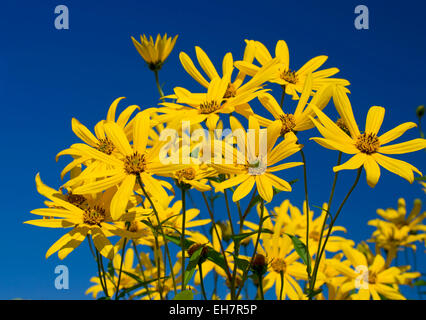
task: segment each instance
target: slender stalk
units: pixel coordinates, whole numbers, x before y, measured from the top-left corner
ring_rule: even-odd
[[[137,246],[134,240],[132,240],[132,244],[138,261],[139,268],[143,278],[144,283],[145,282],[147,281],[146,278],[141,259],[137,249]],[[147,284],[145,284],[145,288],[147,291],[148,296],[151,301],[152,298],[149,291]]]
[[[227,194],[227,190],[225,188],[224,193],[225,199],[227,212],[229,221],[230,223],[232,237],[233,236],[235,235],[234,231],[233,224],[231,216],[229,203]]]
[[[202,267],[202,263],[198,263],[199,272],[200,278],[200,284],[202,292],[204,299],[205,300],[207,300],[207,296],[205,291],[203,278]]]
[[[324,219],[321,229],[319,240],[318,244],[317,251],[315,258],[315,264],[314,269],[311,277],[316,279],[319,265],[319,260],[318,260],[320,252],[322,241],[323,236],[327,220],[329,215],[328,214],[329,211],[330,213],[331,204],[334,196],[335,188],[337,183],[338,173],[340,172],[335,172],[331,190],[329,198],[327,204],[327,209],[328,211],[325,216]],[[342,152],[339,152],[337,163],[337,166],[340,165],[342,156]],[[308,287],[312,290],[314,289],[315,281],[317,280],[313,280],[309,285],[311,285]],[[311,286],[312,283],[312,288]]]
[[[226,269],[225,271],[227,275],[229,282],[233,281],[232,280],[232,275],[230,274],[230,270],[229,266],[225,252],[223,245],[218,232],[216,223],[215,222],[213,214],[211,210],[204,192],[202,192],[202,195],[207,208],[212,222],[213,228],[215,232],[219,242],[222,255],[223,255],[226,267]]]
[[[308,257],[310,255],[309,250],[309,226],[310,222],[309,209],[309,199],[308,195],[307,176],[306,159],[304,153],[302,149],[300,149],[300,153],[302,157],[303,164],[304,178],[305,203],[306,217],[306,248]],[[307,269],[308,281],[310,281],[311,274],[310,273],[311,267],[310,263],[310,259],[307,259]]]
[[[284,287],[284,276],[283,271],[280,271],[281,284],[280,291],[279,300],[282,300],[282,296]]]
[[[124,238],[122,250],[121,257],[120,267],[118,277],[117,285],[116,287],[115,300],[118,300],[118,295],[120,286],[122,271],[123,264],[124,260],[125,248],[127,244],[127,238]]]
[[[163,227],[162,229],[161,223],[158,212],[152,200],[148,195],[143,185],[140,175],[138,174],[136,179],[138,183],[141,188],[144,195],[148,200],[150,203],[155,215],[160,232],[163,238],[166,254],[167,252],[168,261],[170,266],[171,272],[172,282],[173,280],[174,292],[176,295],[177,291],[174,272],[173,269],[173,265],[171,260],[170,253],[168,246],[168,242],[164,234]]]
[[[236,299],[238,300],[238,298],[244,285],[247,278],[250,267],[253,263],[253,261],[256,255],[258,246],[259,245],[261,232],[263,226],[264,206],[264,199],[261,199],[261,204],[260,202],[261,210],[259,228],[257,235],[256,241],[254,247],[254,251],[250,260],[250,262],[243,274],[242,281],[241,285],[236,295]]]
[[[186,212],[186,206],[185,187],[181,185],[180,190],[181,188],[182,200],[182,210],[183,214],[182,219],[181,243],[182,259],[181,266],[182,264],[182,277],[184,276],[185,272],[185,248],[184,244],[185,236],[185,232]],[[185,290],[184,281],[182,281],[181,291]]]
[[[163,300],[163,288],[161,282],[161,258],[160,260],[161,255],[159,251],[160,251],[159,244],[157,236],[154,237],[155,242],[154,253],[154,258],[156,257],[155,262],[156,260],[157,268],[158,288],[160,299]]]
[[[355,181],[340,205],[336,213],[332,219],[323,245],[319,255],[317,258],[316,268],[317,270],[320,263],[321,259],[321,258],[324,253],[326,246],[327,242],[332,231],[332,229],[343,207],[350,195],[352,193],[359,181],[363,167],[361,166],[357,171],[357,175]],[[311,279],[312,285],[309,287],[313,289],[315,284],[316,278],[316,273],[314,278]]]
[[[105,296],[109,298],[106,281],[104,273],[105,271],[102,272],[100,261],[100,255],[97,249],[95,247],[96,255],[96,259],[98,270],[98,274],[100,281],[101,286],[104,292]]]
[[[258,278],[259,288],[260,296],[261,300],[264,300],[264,296],[263,283],[263,276],[260,274],[258,274]]]
[[[286,86],[284,85],[280,86],[282,87],[282,94],[280,104],[280,105],[283,110],[283,105],[285,96]]]
[[[164,95],[163,91],[159,82],[159,79],[158,70],[154,70],[155,78],[158,91],[160,95],[160,98],[163,98],[164,96]]]

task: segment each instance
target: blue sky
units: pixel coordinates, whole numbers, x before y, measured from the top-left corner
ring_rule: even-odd
[[[373,105],[385,106],[386,114],[382,130],[387,130],[403,122],[415,121],[415,107],[425,103],[426,27],[423,20],[426,5],[419,1],[295,1],[215,1],[207,2],[191,1],[164,1],[160,3],[144,1],[104,1],[100,4],[93,1],[38,2],[24,1],[3,1],[0,5],[0,97],[3,119],[0,131],[2,137],[2,189],[0,194],[2,227],[0,238],[2,256],[0,266],[0,299],[22,298],[29,299],[86,299],[84,292],[88,286],[90,277],[95,274],[96,266],[85,243],[62,262],[54,255],[47,260],[43,257],[49,246],[62,234],[63,230],[48,230],[26,225],[21,222],[32,218],[28,211],[43,206],[43,198],[36,192],[34,178],[37,171],[48,185],[57,188],[62,184],[58,175],[69,159],[54,162],[56,153],[78,140],[71,130],[71,118],[75,117],[90,128],[105,116],[110,103],[117,97],[126,96],[126,103],[149,107],[157,105],[157,93],[152,73],[148,70],[132,44],[130,37],[142,34],[180,34],[175,49],[160,73],[165,92],[169,94],[175,85],[198,91],[202,88],[182,69],[177,55],[181,50],[195,58],[194,46],[201,46],[219,68],[226,52],[232,52],[236,61],[243,55],[244,39],[260,40],[273,52],[276,41],[284,39],[289,47],[291,64],[297,68],[312,57],[324,54],[330,56],[324,67],[339,67],[339,76],[350,80],[351,100],[356,118],[362,127],[368,108]],[[367,226],[367,221],[376,217],[375,210],[379,208],[396,207],[398,197],[405,197],[409,209],[415,198],[426,199],[418,183],[411,184],[382,169],[382,177],[374,189],[367,187],[365,174],[337,223],[349,229],[347,236],[357,242],[369,238],[373,229]],[[332,177],[330,173],[338,154],[305,140],[308,165],[311,203],[320,206],[328,197]],[[354,8],[360,4],[367,5],[370,13],[370,30],[357,30],[354,26]],[[54,8],[61,4],[69,6],[70,30],[56,30],[54,26]],[[54,288],[55,266],[66,264],[70,271],[70,289],[59,291]],[[344,172],[335,198],[341,200],[355,177],[355,172]],[[398,157],[425,171],[425,151]],[[298,183],[288,197],[293,204],[301,206],[303,199],[303,183]],[[422,272],[426,269],[424,247],[419,246],[418,265]],[[403,136],[405,140],[418,137],[418,130],[412,129]],[[292,170],[288,178],[302,178],[302,168]]]

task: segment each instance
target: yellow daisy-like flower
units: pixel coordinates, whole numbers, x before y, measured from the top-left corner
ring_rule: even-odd
[[[173,38],[171,37],[167,37],[167,33],[162,37],[158,33],[155,43],[151,35],[148,40],[145,34],[140,36],[141,40],[139,43],[135,38],[131,37],[134,45],[138,52],[148,65],[151,70],[160,70],[163,64],[170,54],[174,47],[178,36],[177,35]]]
[[[76,201],[75,196],[67,200],[72,200],[71,202],[64,199],[64,195],[60,192],[53,189],[45,185],[41,180],[39,174],[36,175],[36,184],[38,192],[50,200],[49,208],[37,209],[31,211],[31,213],[48,218],[27,221],[24,223],[42,227],[55,228],[73,228],[67,233],[54,243],[48,250],[45,257],[47,258],[57,251],[59,259],[63,259],[83,242],[87,235],[91,235],[95,246],[102,255],[109,259],[113,259],[114,253],[113,247],[107,237],[116,234],[121,235],[120,229],[109,223],[112,221],[109,212],[110,192],[105,192],[93,201],[89,201],[84,210],[80,206],[82,201]],[[123,221],[128,217],[123,216]],[[130,219],[135,219],[135,215]]]
[[[258,248],[258,252],[266,257],[269,272],[263,278],[264,284],[263,288],[265,292],[275,285],[276,297],[285,300],[287,296],[292,300],[301,300],[305,298],[305,296],[301,287],[297,280],[307,280],[306,266],[297,261],[299,257],[298,253],[293,250],[294,248],[293,244],[289,236],[281,233],[282,225],[283,220],[277,220],[273,229],[273,234],[262,237]]]
[[[288,46],[284,40],[279,40],[276,45],[275,52],[275,56],[279,61],[279,68],[271,82],[277,83],[285,87],[285,92],[290,95],[296,100],[299,98],[298,91],[300,94],[303,90],[307,76],[311,74],[313,79],[312,90],[319,90],[323,85],[332,84],[344,86],[348,86],[350,84],[347,80],[334,78],[329,78],[340,71],[336,68],[332,68],[316,71],[319,68],[324,64],[328,57],[323,55],[315,57],[304,64],[301,68],[296,71],[290,68],[290,63]],[[266,64],[273,59],[269,51],[263,44],[256,40],[256,50],[255,56],[257,61],[262,65]],[[238,61],[234,64],[238,69],[249,75],[253,76],[258,72],[259,67],[245,61]]]
[[[240,150],[232,150],[236,155],[237,163],[227,164],[223,164],[213,163],[212,166],[220,173],[235,175],[234,177],[216,185],[216,192],[239,185],[233,193],[233,201],[236,202],[248,195],[255,184],[260,195],[265,201],[270,202],[274,196],[273,187],[283,191],[292,191],[291,185],[286,181],[273,174],[275,172],[302,165],[302,162],[292,162],[274,165],[299,151],[304,146],[297,143],[297,137],[292,133],[288,133],[283,141],[275,147],[274,146],[280,133],[281,126],[276,125],[263,129],[266,133],[266,145],[265,152],[260,151],[260,127],[256,118],[252,116],[249,119],[249,127],[255,134],[248,137],[245,130],[239,121],[235,117],[230,117],[231,128],[233,133],[240,134],[247,150],[247,155],[242,154]]]
[[[313,105],[322,110],[327,105],[331,98],[333,91],[333,87],[329,85],[326,85],[320,88],[314,95],[311,101],[307,103],[312,93],[312,76],[308,75],[306,79],[304,88],[301,96],[293,113],[289,112],[285,113],[274,97],[268,93],[262,93],[258,98],[262,105],[271,113],[275,120],[270,120],[258,115],[254,115],[259,121],[260,125],[267,127],[271,125],[272,123],[277,122],[281,124],[281,129],[280,133],[282,137],[287,133],[292,131],[295,132],[308,130],[314,127],[314,125],[310,118],[311,116],[315,116],[315,112],[308,106]]]
[[[375,300],[381,300],[380,294],[381,295],[388,299],[395,300],[405,300],[405,297],[401,294],[397,288],[397,285],[400,281],[402,273],[400,268],[396,267],[387,267],[384,259],[380,254],[376,255],[371,265],[369,265],[365,256],[357,250],[348,246],[342,246],[342,249],[345,255],[352,265],[353,269],[348,265],[338,261],[331,261],[331,264],[335,269],[348,278],[349,284],[345,286],[345,290],[348,291],[358,289],[357,293],[350,298],[360,300],[370,300],[371,296]],[[419,272],[416,276],[420,276]]]
[[[116,120],[116,112],[119,102],[126,97],[121,97],[114,100],[110,106],[107,113],[106,120],[99,121],[95,126],[94,130],[95,134],[93,134],[89,129],[74,118],[72,120],[72,131],[87,145],[105,154],[109,155],[118,151],[110,139],[106,136],[104,126],[105,122],[113,122],[123,129],[127,138],[131,140],[131,138],[133,127],[133,120],[129,120],[131,115],[140,107],[136,105],[131,105],[121,112]],[[77,166],[90,164],[92,160],[90,157],[83,155],[79,148],[80,144],[74,144],[69,148],[57,153],[56,160],[61,156],[66,155],[71,155],[74,159],[61,171],[61,179],[70,171]],[[103,163],[96,162],[95,166],[106,167]]]
[[[386,156],[383,154],[402,154],[421,150],[426,147],[426,139],[415,139],[405,142],[392,145],[385,145],[401,136],[407,130],[411,128],[416,127],[415,123],[409,122],[402,124],[391,130],[379,136],[378,132],[382,124],[385,112],[383,107],[375,106],[371,107],[367,115],[365,128],[365,132],[361,133],[354,118],[350,102],[342,87],[336,87],[334,95],[336,109],[339,113],[350,134],[345,133],[338,125],[331,120],[320,110],[313,105],[312,108],[318,117],[319,121],[311,118],[318,130],[322,134],[323,138],[311,138],[323,147],[334,150],[353,155],[346,163],[333,168],[334,173],[341,170],[359,169],[362,165],[366,171],[367,181],[370,187],[374,187],[378,182],[380,175],[380,166],[402,177],[411,183],[414,181],[414,171],[421,175],[420,171],[409,163]]]
[[[167,194],[162,185],[159,181],[152,177],[152,174],[165,174],[183,169],[186,165],[175,164],[177,165],[170,164],[164,165],[158,155],[160,149],[162,145],[158,143],[151,148],[147,148],[147,144],[150,127],[150,112],[143,111],[136,116],[133,131],[133,146],[130,145],[123,129],[113,122],[105,123],[104,127],[107,136],[112,142],[116,146],[119,156],[107,155],[87,146],[81,150],[88,156],[109,165],[111,169],[100,170],[84,175],[84,172],[78,177],[69,181],[67,185],[77,184],[77,187],[73,188],[73,193],[78,194],[97,193],[114,186],[119,186],[111,202],[111,215],[114,220],[118,219],[124,214],[130,198],[133,194],[135,187],[138,188],[137,181],[140,177],[143,186],[149,186],[150,193],[157,198],[167,198]],[[95,178],[101,178],[94,181],[89,181],[79,186],[82,179],[92,179]]]

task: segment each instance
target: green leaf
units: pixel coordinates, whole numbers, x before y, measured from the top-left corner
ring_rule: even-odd
[[[256,231],[245,233],[243,233],[236,235],[230,237],[236,242],[242,241],[244,239],[253,235],[257,234],[258,232],[258,230]],[[273,234],[273,231],[269,230],[270,229],[263,228],[261,232],[262,233],[266,233]],[[264,217],[267,218],[269,217]]]
[[[331,219],[333,219],[333,217],[329,210],[327,209],[323,209],[325,208],[315,205],[313,205],[311,206],[322,210],[323,211],[325,211],[330,218]]]
[[[144,287],[153,282],[154,282],[158,281],[157,277],[156,279],[152,279],[145,281],[140,282],[132,287],[121,290],[119,297],[120,298],[125,297],[123,296],[135,290],[141,288],[139,287]],[[168,276],[160,278],[160,280],[163,280],[168,278]],[[122,272],[125,272],[123,269]]]
[[[321,293],[322,291],[322,289],[320,288],[316,290],[312,290],[308,289],[307,292],[307,296],[308,298],[312,298]]]
[[[416,286],[425,286],[426,284],[426,280],[418,280],[414,282],[413,285]]]
[[[290,237],[293,243],[295,250],[301,258],[306,266],[309,268],[308,271],[309,275],[311,272],[311,258],[308,252],[306,245],[297,237],[296,236],[285,233],[286,235]]]
[[[426,176],[423,176],[419,177],[415,177],[415,180],[418,181],[426,181]]]
[[[203,251],[204,247],[205,246],[200,246],[191,256],[189,262],[187,266],[184,274],[183,287],[185,288],[189,282],[192,278],[195,272],[195,270],[197,266],[201,256],[201,252]]]
[[[193,300],[194,298],[193,294],[191,290],[185,290],[180,292],[172,299],[175,300]]]

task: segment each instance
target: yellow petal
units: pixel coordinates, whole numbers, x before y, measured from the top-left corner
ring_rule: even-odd
[[[236,190],[235,190],[232,198],[234,202],[236,202],[240,200],[249,194],[252,189],[254,185],[255,181],[254,177],[250,176],[246,177],[245,181],[240,184]]]
[[[366,176],[367,182],[370,187],[374,188],[378,181],[380,177],[380,168],[379,166],[373,157],[367,155],[366,159],[364,162],[364,167],[366,172]]]
[[[425,139],[417,138],[419,139],[415,139],[401,143],[396,144],[392,145],[388,145],[380,148],[378,152],[386,154],[401,154],[418,151],[426,148],[426,141]]]
[[[344,163],[338,166],[333,167],[333,171],[336,172],[340,171],[341,170],[350,170],[357,169],[363,165],[367,158],[367,155],[363,153],[360,153],[356,154],[347,161]]]
[[[384,117],[385,111],[384,107],[374,106],[369,109],[366,120],[365,132],[368,133],[372,133],[377,134],[382,124]]]
[[[383,134],[379,137],[380,144],[383,145],[394,140],[398,138],[408,130],[418,126],[413,122],[408,122],[402,124],[387,132]]]
[[[119,220],[122,215],[124,214],[128,204],[130,196],[133,192],[133,189],[135,184],[136,176],[134,175],[128,175],[123,181],[119,187],[117,191],[111,201],[110,208],[111,216],[113,220]]]

